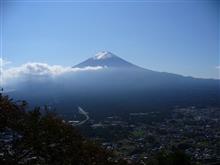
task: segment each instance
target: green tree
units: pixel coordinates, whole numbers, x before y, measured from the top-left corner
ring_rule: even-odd
[[[117,164],[112,161],[111,154],[97,146],[97,145],[85,138],[73,127],[64,122],[53,113],[47,112],[42,114],[40,108],[36,108],[32,111],[26,111],[27,104],[23,101],[19,102],[15,102],[7,96],[0,95],[0,165],[7,164],[14,165],[21,164],[64,165],[110,165]]]

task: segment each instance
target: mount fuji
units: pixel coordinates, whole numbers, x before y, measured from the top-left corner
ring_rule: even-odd
[[[132,68],[139,67],[131,63],[126,61],[110,52],[106,51],[102,51],[98,53],[95,56],[88,59],[83,62],[76,65],[73,67],[78,67],[80,68],[90,66],[97,66],[110,67],[127,68]]]
[[[13,96],[18,99],[25,99],[33,105],[50,105],[56,108],[57,112],[68,117],[79,105],[89,112],[91,117],[104,116],[115,114],[124,114],[132,112],[145,112],[151,110],[158,109],[162,110],[167,109],[171,109],[177,106],[183,107],[188,106],[200,106],[204,107],[211,106],[220,106],[220,80],[205,79],[201,79],[183,76],[170,73],[160,72],[149,70],[135,65],[107,51],[103,51],[98,53],[94,56],[72,67],[80,68],[101,66],[103,69],[90,72],[84,72],[70,73],[63,75],[51,80],[46,79],[38,81],[35,79],[29,79],[18,86],[20,89],[13,92]]]

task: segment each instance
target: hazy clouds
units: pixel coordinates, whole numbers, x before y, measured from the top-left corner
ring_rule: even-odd
[[[104,68],[102,66],[90,67],[90,66],[82,68],[78,68],[66,67],[59,65],[50,65],[46,63],[42,63],[30,62],[28,63],[27,63],[17,67],[10,67],[6,69],[3,69],[3,73],[1,73],[1,76],[3,76],[3,82],[5,82],[8,80],[12,80],[16,78],[23,77],[33,76],[38,77],[44,76],[52,77],[67,73],[74,72],[93,71],[99,70]],[[1,59],[0,63],[1,61],[3,65],[3,66],[9,63],[9,61],[6,61]]]
[[[1,58],[0,59],[0,66],[4,66],[11,63],[11,61],[5,60]]]

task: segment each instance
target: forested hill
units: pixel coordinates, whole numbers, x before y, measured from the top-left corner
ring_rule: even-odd
[[[121,157],[117,158],[114,156],[113,152],[109,152],[99,147],[98,145],[82,136],[78,130],[74,127],[69,125],[59,118],[53,113],[48,111],[46,107],[44,110],[36,108],[31,111],[26,111],[27,105],[26,101],[15,101],[6,96],[0,95],[0,165],[7,165],[26,164],[31,165],[125,165],[129,163]],[[146,161],[145,165],[162,165],[166,164],[179,165],[191,165],[190,160],[187,156],[180,152],[176,152],[168,153],[164,152]],[[137,162],[136,165],[143,164],[143,162]]]
[[[69,165],[73,164],[76,165],[90,165],[94,164],[99,165],[110,165],[119,164],[111,161],[111,154],[104,150],[100,148],[92,142],[88,140],[81,136],[78,130],[71,126],[65,123],[54,114],[46,111],[43,115],[40,109],[36,107],[33,111],[27,112],[25,110],[27,105],[25,101],[16,102],[6,96],[1,95],[0,98],[0,165],[7,164],[13,165],[20,164],[28,164]]]

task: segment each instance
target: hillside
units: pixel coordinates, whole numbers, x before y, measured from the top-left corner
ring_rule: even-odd
[[[126,165],[130,164],[135,165],[142,165],[143,163],[146,165],[162,165],[166,164],[179,165],[191,165],[190,158],[180,151],[165,151],[157,154],[144,162],[129,163],[129,161],[123,160],[123,157],[115,157],[114,153],[101,148],[92,141],[82,136],[76,128],[66,123],[55,115],[53,112],[48,111],[47,106],[43,109],[37,108],[28,112],[26,110],[27,106],[27,102],[23,101],[14,101],[7,96],[0,95],[0,165],[14,165],[18,164],[29,165],[37,165],[39,164],[44,165],[93,165],[91,164],[100,165]]]

